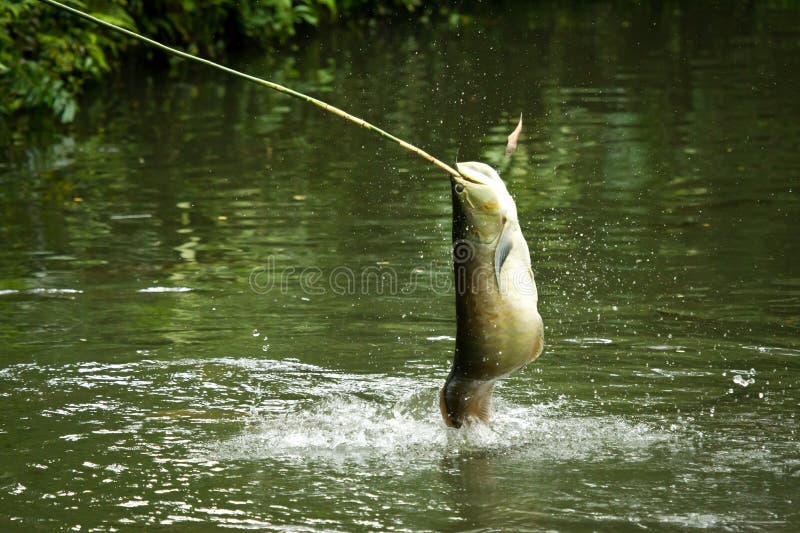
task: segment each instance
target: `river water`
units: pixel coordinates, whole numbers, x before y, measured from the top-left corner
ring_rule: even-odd
[[[354,31],[324,31],[279,52],[232,59],[233,66],[329,100],[448,160],[481,160],[502,167],[530,246],[546,330],[544,355],[498,387],[493,425],[459,431],[443,427],[436,396],[450,367],[455,330],[450,245],[450,200],[447,176],[419,158],[311,106],[196,66],[181,66],[171,75],[139,65],[86,95],[78,124],[62,135],[22,134],[0,169],[0,520],[2,530],[206,530],[221,526],[285,531],[372,530],[598,530],[639,529],[791,530],[800,526],[800,341],[800,154],[800,10],[788,2],[734,5],[523,4],[423,25],[396,21]],[[503,162],[505,138],[522,112],[526,126],[511,163]]]

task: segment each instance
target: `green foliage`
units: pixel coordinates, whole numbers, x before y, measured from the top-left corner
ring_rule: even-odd
[[[5,96],[0,102],[0,114],[8,115],[23,108],[48,107],[64,122],[71,122],[77,110],[76,96],[86,81],[98,78],[110,70],[110,63],[117,58],[122,46],[118,37],[102,33],[95,33],[82,24],[65,24],[65,14],[54,13],[51,8],[35,0],[0,0],[0,62],[3,66],[0,76],[0,90]],[[103,17],[130,28],[134,27],[129,17],[116,5],[104,11]],[[81,6],[91,10],[93,6],[85,4]]]
[[[120,56],[132,43],[126,38],[98,28],[36,0],[0,0],[0,95],[0,116],[10,116],[25,110],[48,107],[63,123],[72,121],[78,109],[77,98],[86,83],[98,79],[118,66]],[[73,0],[71,4],[100,18],[170,44],[182,47],[190,52],[212,57],[221,55],[232,42],[264,48],[293,37],[299,28],[351,16],[363,17],[386,15],[396,10],[413,11],[421,6],[422,0]]]

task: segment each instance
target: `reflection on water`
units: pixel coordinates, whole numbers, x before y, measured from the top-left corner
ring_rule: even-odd
[[[633,6],[504,3],[514,17],[488,12],[427,29],[393,23],[366,36],[331,32],[282,55],[243,58],[237,67],[325,98],[449,160],[485,160],[500,168],[516,201],[536,272],[547,343],[543,357],[499,386],[493,426],[449,431],[441,422],[436,399],[452,358],[454,322],[450,280],[450,198],[446,178],[404,152],[301,103],[191,67],[169,79],[137,70],[88,96],[80,124],[65,137],[32,136],[9,148],[0,173],[0,515],[1,528],[90,529],[224,526],[257,529],[339,530],[590,529],[639,528],[790,529],[800,521],[795,505],[800,481],[798,435],[800,299],[797,181],[800,171],[797,87],[799,10],[778,1],[731,7],[700,3]],[[338,271],[379,273],[375,285],[338,291],[331,280]],[[526,119],[513,161],[503,161],[503,147],[521,111]],[[251,281],[266,271],[280,273],[268,289]],[[377,283],[386,272],[397,274],[397,291]]]
[[[49,502],[65,508],[56,520],[70,520],[68,501],[77,501],[98,511],[97,523],[174,523],[200,520],[238,526],[275,523],[297,524],[318,518],[354,528],[368,518],[375,527],[431,527],[488,527],[492,524],[520,525],[533,518],[543,525],[569,527],[587,520],[695,526],[697,499],[707,493],[709,484],[728,488],[769,478],[795,477],[800,463],[791,455],[797,444],[769,426],[769,417],[752,415],[723,406],[707,414],[698,410],[680,416],[587,414],[589,406],[564,396],[552,402],[524,402],[501,386],[494,425],[459,431],[445,428],[437,411],[435,378],[417,379],[378,374],[348,374],[291,360],[240,358],[158,360],[145,351],[138,362],[117,364],[85,363],[46,366],[34,363],[9,366],[0,372],[0,383],[11,403],[26,402],[33,416],[3,427],[14,427],[25,462],[7,465],[8,473],[25,479],[5,488],[23,508],[40,509]],[[718,528],[759,521],[752,514],[723,511],[704,515],[702,523]],[[764,433],[756,435],[738,419],[744,415]],[[426,519],[412,512],[424,505],[432,514]],[[673,374],[668,378],[679,381],[697,376]],[[675,514],[651,515],[654,508]],[[717,434],[707,435],[710,419]]]

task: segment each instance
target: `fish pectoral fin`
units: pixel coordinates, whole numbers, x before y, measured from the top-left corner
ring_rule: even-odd
[[[492,400],[494,385],[494,382],[476,395],[476,397],[470,403],[465,413],[467,420],[471,419],[477,421],[488,424],[491,416]]]
[[[495,251],[494,262],[494,268],[498,289],[500,289],[500,275],[502,267],[509,255],[513,246],[513,241],[511,225],[507,222],[505,222]]]

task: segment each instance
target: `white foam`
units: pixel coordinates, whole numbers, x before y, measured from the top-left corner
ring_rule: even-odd
[[[28,292],[35,293],[58,294],[80,294],[84,292],[81,290],[66,288],[62,289],[54,288],[35,288],[37,289],[32,289]]]
[[[23,293],[22,292],[30,294],[83,294],[82,290],[67,288],[34,288],[23,291],[12,289],[0,289],[0,296]]]
[[[460,429],[446,428],[439,413],[437,388],[413,386],[409,381],[409,391],[400,399],[391,403],[341,394],[314,401],[294,404],[288,412],[272,411],[254,414],[242,435],[213,445],[210,451],[216,460],[273,459],[279,460],[308,459],[336,462],[369,461],[379,460],[409,467],[443,459],[449,456],[479,452],[524,454],[532,460],[602,460],[621,455],[633,460],[647,456],[646,450],[653,444],[670,439],[668,434],[644,424],[632,424],[619,417],[580,417],[566,413],[566,402],[529,406],[511,405],[498,397],[491,426],[479,425]]]
[[[21,292],[25,292],[31,294],[81,294],[84,292],[82,290],[67,288],[33,288],[25,291],[21,291],[12,289],[0,290],[0,295],[12,294],[16,294]]]
[[[194,289],[187,287],[172,287],[154,286],[140,289],[136,292],[143,293],[179,293],[190,292]]]
[[[575,344],[584,345],[604,345],[613,344],[614,341],[611,339],[595,337],[587,337],[585,338],[571,338],[563,339],[567,342]]]

